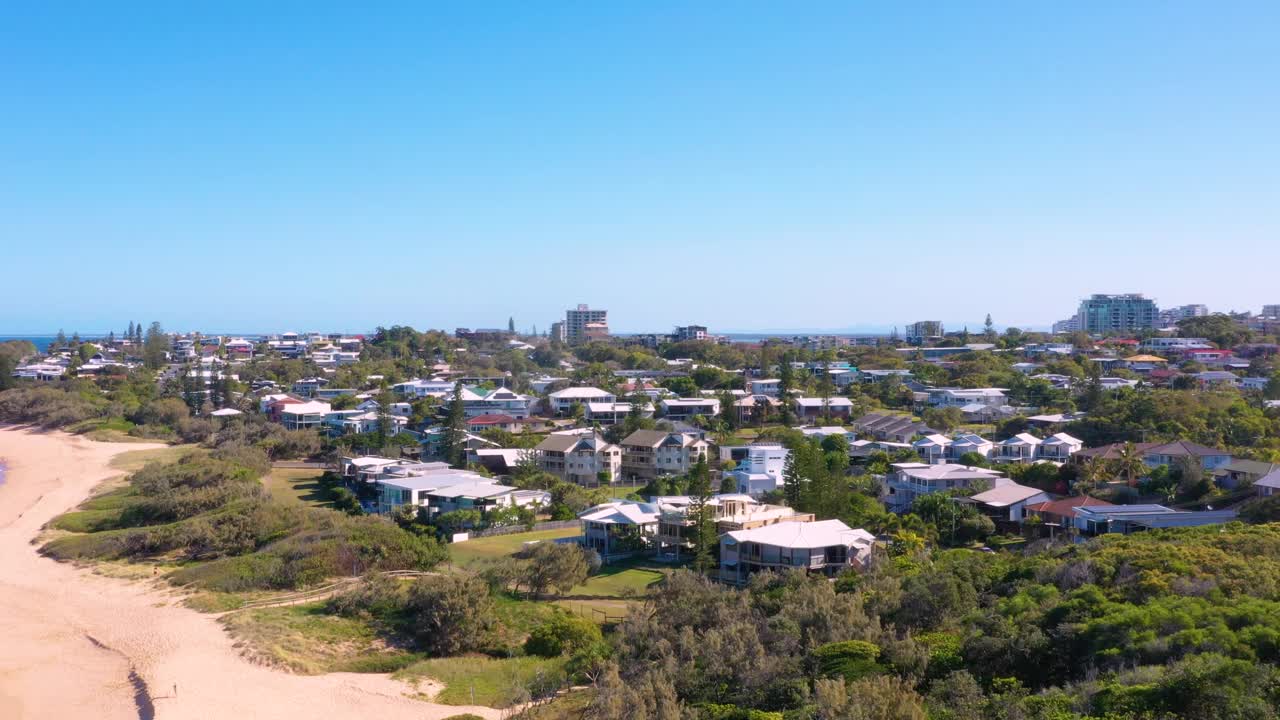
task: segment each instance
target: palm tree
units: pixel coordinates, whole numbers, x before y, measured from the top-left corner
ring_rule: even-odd
[[[1113,462],[1113,472],[1118,476],[1124,478],[1130,487],[1136,486],[1138,478],[1146,474],[1148,468],[1139,449],[1132,442],[1127,442],[1118,452]]]
[[[1088,496],[1104,483],[1110,474],[1106,461],[1100,458],[1089,461],[1082,465],[1080,472],[1073,484],[1073,488],[1080,496]]]

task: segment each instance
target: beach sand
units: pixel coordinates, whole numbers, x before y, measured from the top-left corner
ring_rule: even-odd
[[[148,718],[197,719],[219,718],[278,720],[362,718],[436,720],[467,712],[495,720],[502,714],[494,709],[433,704],[407,697],[414,689],[385,675],[339,673],[301,677],[244,660],[214,618],[180,606],[174,594],[157,589],[152,583],[106,577],[40,556],[32,540],[49,520],[82,502],[102,480],[121,474],[108,466],[111,458],[122,452],[153,447],[145,444],[97,443],[77,436],[0,427],[0,456],[9,468],[0,488],[0,717],[5,720],[94,718],[103,720]]]

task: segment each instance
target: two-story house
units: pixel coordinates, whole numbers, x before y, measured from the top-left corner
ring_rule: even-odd
[[[838,519],[814,522],[788,522],[729,532],[721,537],[720,552],[720,576],[722,581],[740,585],[746,583],[752,574],[765,570],[801,569],[831,577],[848,568],[863,566],[870,559],[875,540],[872,534],[864,530],[851,528]]]
[[[624,478],[631,480],[647,480],[660,475],[678,475],[687,473],[700,460],[707,460],[710,443],[693,434],[651,430],[637,430],[621,441],[621,471]]]
[[[720,410],[720,404],[718,399],[710,398],[665,398],[660,403],[664,418],[675,421],[687,421],[697,416],[714,417],[718,415]]]
[[[885,477],[882,499],[888,509],[899,513],[908,511],[917,497],[929,494],[970,487],[977,483],[994,485],[1006,480],[998,471],[949,463],[934,464],[918,463],[894,463],[890,474]]]
[[[586,486],[614,483],[621,474],[621,449],[594,432],[579,434],[553,433],[535,447],[539,468],[569,482]]]
[[[570,387],[550,393],[547,397],[550,409],[555,415],[563,416],[570,415],[575,404],[585,407],[588,403],[613,403],[618,400],[614,394],[594,387]]]

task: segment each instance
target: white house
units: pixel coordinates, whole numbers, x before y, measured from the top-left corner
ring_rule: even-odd
[[[602,483],[613,483],[619,478],[621,470],[621,449],[616,445],[610,444],[594,432],[589,431],[582,434],[551,434],[535,447],[540,468],[566,481],[584,485],[596,485]]]
[[[583,529],[583,544],[605,556],[617,553],[638,551],[650,547],[658,529],[660,510],[656,504],[624,500],[616,500],[591,507],[579,514]]]
[[[961,433],[953,436],[952,443],[949,448],[949,452],[954,459],[958,460],[963,456],[969,453],[975,453],[989,459],[994,449],[994,443],[978,435],[970,433]]]
[[[882,498],[889,510],[900,513],[908,510],[916,498],[927,494],[968,487],[975,483],[998,484],[1002,481],[1009,482],[996,471],[954,464],[894,463],[892,472],[887,476],[884,484],[885,492]]]
[[[826,399],[818,397],[796,397],[793,402],[796,415],[803,419],[812,419],[821,417],[825,415],[836,417],[850,417],[853,407],[851,399],[843,396],[832,396]]]
[[[974,389],[956,388],[933,388],[928,391],[930,405],[938,407],[962,407],[973,404],[978,404],[995,407],[1007,404],[1007,397],[1003,388],[978,388]]]
[[[1069,461],[1072,455],[1080,451],[1084,445],[1082,441],[1064,432],[1058,432],[1044,439],[1039,446],[1038,459],[1062,463]]]
[[[392,386],[392,391],[401,396],[415,398],[432,397],[441,398],[452,397],[455,389],[454,381],[413,379]]]
[[[552,412],[558,415],[567,415],[571,412],[574,405],[585,405],[589,403],[614,403],[617,399],[615,395],[609,392],[592,387],[572,387],[553,392],[548,395],[548,399]]]
[[[935,464],[945,462],[949,454],[948,449],[953,441],[949,438],[940,434],[930,434],[912,443],[913,448],[926,463]]]
[[[757,571],[803,569],[809,572],[832,576],[848,568],[863,566],[870,558],[875,540],[872,534],[864,530],[851,528],[838,519],[813,522],[783,522],[760,527],[729,532],[720,538],[721,580],[742,585]]]
[[[1048,501],[1052,497],[1047,493],[1036,488],[1019,485],[1013,482],[1005,482],[981,493],[972,496],[968,499],[980,506],[984,513],[998,519],[1021,523],[1027,505]]]
[[[1039,450],[1042,440],[1028,433],[1019,433],[999,443],[998,449],[995,459],[999,462],[1010,462],[1021,463],[1032,462],[1038,458]]]
[[[710,398],[667,398],[660,402],[664,417],[671,420],[688,420],[696,416],[713,417],[719,414],[720,404],[718,399]]]
[[[757,379],[748,381],[748,390],[751,395],[767,395],[773,397],[777,397],[780,393],[780,380],[775,378],[770,378],[766,379]]]
[[[465,415],[470,418],[485,415],[498,414],[507,415],[517,419],[526,419],[530,414],[531,398],[504,387],[499,387],[488,390],[475,389],[463,387],[461,394],[461,398]]]
[[[781,485],[783,469],[790,451],[780,445],[772,444],[747,445],[744,454],[737,458],[737,465],[731,474],[737,483],[738,492],[754,496],[758,496],[777,489]]]
[[[281,421],[286,429],[291,430],[318,428],[322,425],[325,416],[332,411],[329,403],[317,401],[289,404],[281,407],[280,412]]]
[[[606,426],[621,422],[633,411],[633,404],[629,402],[588,402],[585,407],[584,419],[588,422],[596,422]],[[652,418],[654,414],[654,408],[651,404],[647,403],[638,410],[643,418]]]

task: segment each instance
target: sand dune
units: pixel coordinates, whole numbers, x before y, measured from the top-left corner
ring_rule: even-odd
[[[61,433],[39,433],[0,427],[0,457],[9,465],[5,483],[0,485],[0,718],[15,719],[215,718],[296,720],[312,717],[435,720],[467,712],[496,720],[501,714],[493,709],[430,704],[405,696],[412,689],[383,675],[345,674],[298,676],[250,663],[241,657],[215,619],[177,605],[173,597],[144,583],[108,578],[42,557],[31,541],[50,519],[82,502],[100,482],[119,473],[108,467],[112,456],[149,445],[100,443]]]

